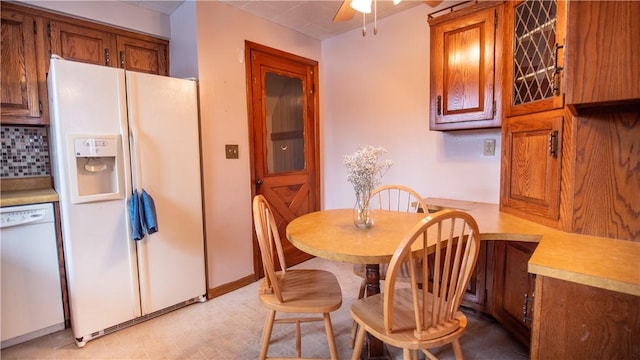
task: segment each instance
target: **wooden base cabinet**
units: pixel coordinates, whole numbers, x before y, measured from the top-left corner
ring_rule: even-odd
[[[640,297],[538,275],[535,282],[536,296],[534,311],[534,323],[531,344],[531,359],[640,359],[640,342],[637,337],[640,332]]]
[[[528,272],[528,263],[538,243],[511,241],[495,241],[495,257],[492,290],[492,306],[491,315],[520,342],[529,347],[532,322],[532,314],[535,289],[534,275]]]

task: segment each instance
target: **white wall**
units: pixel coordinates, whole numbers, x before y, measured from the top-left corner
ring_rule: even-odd
[[[122,1],[59,1],[55,0],[47,1],[39,1],[23,0],[22,2],[35,6],[87,19],[95,22],[99,22],[126,29],[132,30],[167,39],[171,36],[170,24],[168,15],[131,5]]]
[[[223,3],[210,1],[197,1],[196,6],[197,11],[198,55],[200,86],[201,126],[204,178],[209,277],[209,287],[213,288],[253,274],[251,199],[252,185],[250,175],[246,84],[244,56],[244,42],[247,40],[319,61],[321,50],[319,41],[239,10]],[[225,144],[239,144],[239,159],[226,159],[224,152]]]
[[[199,78],[198,73],[198,60],[197,56],[198,52],[197,45],[196,6],[194,0],[186,1],[172,13],[170,18],[171,32],[170,47],[169,51],[170,57],[170,75],[174,77],[187,78]]]
[[[323,41],[320,71],[322,171],[324,208],[352,207],[355,200],[352,185],[347,182],[343,156],[354,152],[358,146],[366,144],[384,146],[388,151],[385,157],[395,163],[382,179],[382,183],[401,183],[414,188],[425,197],[441,197],[499,203],[500,129],[443,133],[429,131],[429,27],[426,20],[431,7],[421,5],[378,21],[378,34],[374,36],[372,23],[367,25],[367,34],[364,38],[359,29]],[[482,145],[485,138],[496,139],[496,156],[483,156]]]

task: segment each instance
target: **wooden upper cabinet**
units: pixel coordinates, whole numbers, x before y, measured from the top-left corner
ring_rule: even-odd
[[[566,61],[566,74],[568,79],[579,79],[579,81],[567,82],[566,102],[575,114],[578,108],[640,102],[640,54],[638,53],[640,41],[640,27],[638,23],[640,16],[640,1],[571,1],[568,5]]]
[[[49,22],[51,51],[65,59],[99,65],[115,67],[133,71],[162,75],[168,75],[168,41],[141,35],[132,35],[103,29],[93,24],[87,24],[79,22],[70,23],[53,20]]]
[[[560,108],[564,107],[563,70],[563,61],[566,13],[566,2],[560,1],[527,0],[529,1],[508,1],[506,6],[505,63],[505,116],[520,115]]]
[[[503,6],[488,2],[462,9],[447,15],[429,19],[431,30],[431,81],[430,130],[448,130],[499,127],[501,123],[501,113],[499,103],[501,97],[502,61],[500,46],[502,42],[502,17]]]
[[[167,44],[160,42],[145,41],[120,35],[116,37],[118,56],[118,67],[128,70],[153,74],[162,75],[168,75],[167,60]]]
[[[36,56],[37,52],[37,45],[35,35],[38,29],[42,30],[41,22],[37,22],[33,16],[4,8],[4,3],[1,15],[2,44],[1,53],[1,109],[2,123],[44,124],[44,120],[41,113],[41,101],[39,91],[39,82]]]
[[[551,226],[556,226],[559,219],[560,204],[562,148],[564,109],[546,112],[506,118],[502,128],[501,194],[500,208],[503,211]]]
[[[50,21],[49,25],[51,52],[67,60],[82,62],[106,66],[112,66],[110,52],[114,45],[113,36],[106,32],[79,25],[56,21]]]

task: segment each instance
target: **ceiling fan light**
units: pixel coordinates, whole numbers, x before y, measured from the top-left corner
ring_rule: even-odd
[[[372,0],[352,0],[350,4],[351,7],[357,11],[363,13],[371,13],[371,6]]]
[[[402,0],[393,0],[394,5],[398,5],[401,1]]]

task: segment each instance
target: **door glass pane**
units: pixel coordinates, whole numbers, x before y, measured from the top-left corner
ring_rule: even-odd
[[[267,73],[265,80],[265,90],[266,94],[265,109],[266,140],[267,164],[269,173],[277,173],[303,170],[305,166],[304,147],[304,102],[302,80],[298,78],[294,78],[273,73]]]
[[[554,54],[556,19],[556,1],[526,1],[515,7],[514,52],[514,62],[513,105],[517,105],[545,99],[553,96]]]

